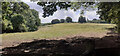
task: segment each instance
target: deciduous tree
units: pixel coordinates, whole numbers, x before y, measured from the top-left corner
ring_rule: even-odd
[[[71,23],[72,22],[72,18],[70,17],[66,17],[66,21],[67,23]]]
[[[50,22],[53,24],[61,23],[60,22],[58,19],[54,19]]]
[[[25,31],[33,31],[37,30],[38,26],[40,25],[40,21],[38,12],[36,10],[30,9],[28,5],[23,2],[0,2],[0,3],[2,6],[2,11],[1,9],[2,13],[2,24],[3,28],[2,26],[2,32],[17,32],[20,31],[18,32]]]
[[[79,23],[86,23],[86,18],[82,16],[80,16],[78,20]]]
[[[66,21],[64,19],[60,19],[60,22],[63,23]]]

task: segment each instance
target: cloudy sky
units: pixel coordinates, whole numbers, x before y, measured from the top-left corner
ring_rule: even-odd
[[[34,9],[38,11],[39,13],[39,18],[41,19],[41,23],[50,23],[52,19],[64,19],[69,16],[70,17],[71,17],[73,21],[77,22],[80,15],[80,11],[79,10],[77,11],[71,10],[73,9],[68,9],[67,11],[65,10],[58,10],[52,15],[54,16],[50,16],[45,18],[42,17],[43,13],[42,15],[43,12],[42,7],[36,4],[38,3],[34,2],[31,2],[28,0],[22,0],[29,5],[31,9]],[[84,16],[90,20],[95,19],[93,18],[99,19],[99,15],[95,15],[97,14],[96,11],[96,10],[92,11],[86,11],[84,15]]]

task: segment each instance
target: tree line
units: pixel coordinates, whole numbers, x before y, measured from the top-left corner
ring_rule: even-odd
[[[1,20],[2,27],[2,31],[3,33],[8,32],[23,32],[30,31],[34,31],[38,29],[38,25],[39,27],[41,23],[40,22],[39,15],[37,11],[33,9],[29,9],[31,8],[26,4],[23,2],[0,2],[0,3],[2,6],[2,8],[0,9],[2,12],[2,16],[1,14],[2,18],[2,22]]]
[[[78,22],[75,23],[107,23],[105,20],[99,20],[97,19],[89,20],[85,18],[87,17],[81,16],[78,18]],[[51,22],[51,24],[64,23],[73,23],[75,22],[73,22],[71,17],[66,17],[66,19],[59,19],[61,20],[57,19],[53,19]]]
[[[73,23],[72,18],[70,17],[66,17],[66,19],[59,19],[61,20],[57,19],[53,19],[51,22],[51,24],[64,23]],[[79,23],[86,23],[86,18],[82,16],[80,16],[78,20]]]
[[[67,19],[59,19],[61,20],[57,19],[53,19],[51,22],[52,24],[63,23],[67,22],[68,23],[72,23],[72,18],[70,17],[65,18]]]

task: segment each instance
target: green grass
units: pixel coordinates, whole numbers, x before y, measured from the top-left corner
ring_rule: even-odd
[[[107,32],[106,28],[109,28],[115,26],[114,24],[102,24],[88,23],[83,24],[75,23],[61,23],[63,24],[58,24],[45,26],[39,27],[39,30],[34,32],[29,32],[15,33],[9,33],[1,34],[0,36],[2,36],[3,43],[5,41],[9,41],[7,40],[11,41],[14,40],[12,41],[29,40],[36,39],[47,38],[60,37],[69,36],[82,34],[86,33],[90,34],[88,33],[95,33],[93,34],[99,33],[97,34],[102,33],[103,33]]]

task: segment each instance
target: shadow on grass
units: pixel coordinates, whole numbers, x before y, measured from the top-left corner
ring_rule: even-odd
[[[93,37],[87,38],[82,36],[78,36],[71,38],[64,39],[58,40],[36,40],[32,42],[21,43],[20,45],[13,47],[7,47],[3,49],[4,53],[3,51],[2,56],[120,56],[120,36],[118,35],[108,35],[110,36],[105,36],[102,38],[97,38]],[[111,30],[111,34],[115,34],[113,32],[114,29],[111,28],[107,30]]]
[[[89,39],[82,37],[83,38],[79,37],[81,38],[75,37],[74,38],[70,38],[63,40],[38,40],[28,43],[23,43],[15,47],[11,47],[5,48],[2,50],[4,51],[3,55],[6,56],[4,55],[8,56],[12,56],[10,55],[15,56],[19,54],[22,55],[30,55],[35,54],[32,56],[36,55],[34,56],[72,56],[87,55],[89,54],[93,51],[94,47],[94,39],[89,38]]]
[[[109,31],[111,32],[107,32],[107,35],[111,35],[109,34],[116,35],[120,35],[117,33],[116,32],[115,26],[114,28],[105,28]]]

